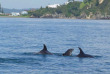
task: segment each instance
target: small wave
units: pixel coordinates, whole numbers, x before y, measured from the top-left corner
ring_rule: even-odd
[[[40,61],[42,61],[42,59],[38,58],[26,57],[22,57],[24,58],[15,57],[17,58],[0,58],[0,63],[3,64],[1,63],[6,63],[10,64],[8,63],[15,64],[28,65],[36,65],[34,64],[38,65],[41,65]]]
[[[110,61],[106,61],[105,63],[106,65],[110,65]]]
[[[19,59],[13,58],[0,58],[0,63],[25,63],[25,62]]]
[[[103,56],[94,55],[96,56],[92,56],[95,58],[101,58]]]
[[[23,55],[35,55],[35,52],[31,52],[27,53],[26,52],[24,53],[20,53]]]

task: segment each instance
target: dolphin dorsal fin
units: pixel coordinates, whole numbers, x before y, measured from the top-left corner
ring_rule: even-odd
[[[44,45],[43,50],[47,51],[47,48],[45,44]]]
[[[80,54],[84,54],[83,50],[79,47],[78,47],[80,51]]]

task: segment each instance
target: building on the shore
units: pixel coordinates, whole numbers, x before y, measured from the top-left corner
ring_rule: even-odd
[[[56,7],[60,6],[60,4],[52,4],[54,5],[49,5],[46,7],[51,8],[58,8]]]
[[[29,13],[27,11],[23,11],[22,10],[21,15],[27,15]]]
[[[20,13],[16,12],[12,12],[11,15],[12,16],[20,16]]]
[[[63,4],[67,5],[71,2],[78,1],[79,2],[83,2],[83,0],[69,0]]]
[[[67,5],[70,3],[68,2],[63,3],[66,5]]]

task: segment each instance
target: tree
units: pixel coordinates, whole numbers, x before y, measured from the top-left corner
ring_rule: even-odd
[[[0,13],[1,11],[1,3],[0,5]]]
[[[1,10],[1,13],[4,13],[3,7]]]
[[[86,2],[90,3],[92,0],[84,0],[84,3],[88,3]]]
[[[99,0],[96,0],[96,6],[100,5],[99,4]]]

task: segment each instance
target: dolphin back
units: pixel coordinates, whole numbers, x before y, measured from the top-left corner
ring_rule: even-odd
[[[68,49],[64,54],[63,52],[63,56],[68,56],[72,55],[72,51],[75,49]]]
[[[80,47],[78,47],[80,51],[80,53],[76,56],[81,57],[94,57],[91,55],[87,54],[86,55]]]
[[[40,52],[37,53],[40,54],[52,54],[52,53],[48,51],[46,45],[44,43],[43,48]]]

